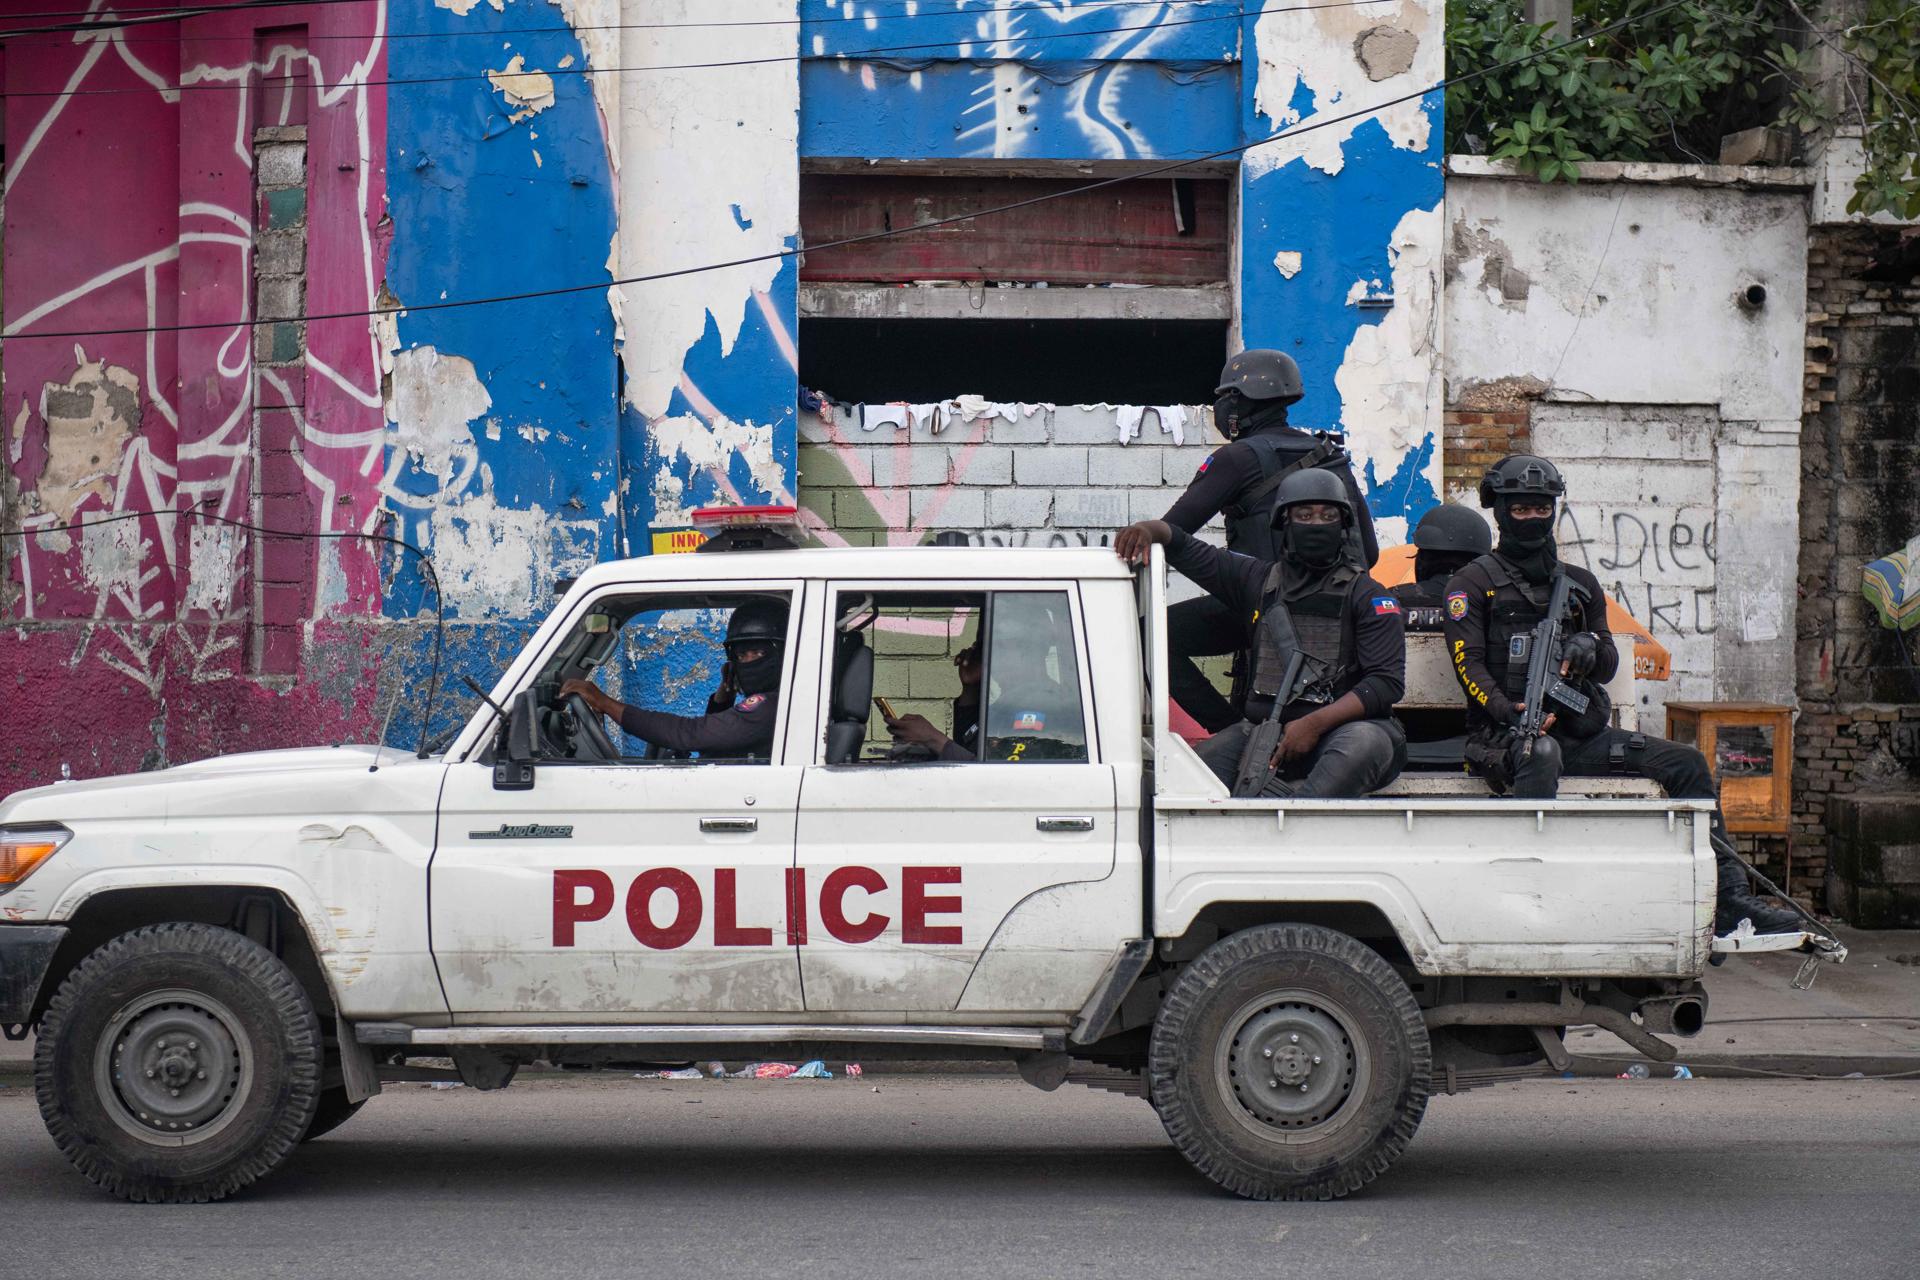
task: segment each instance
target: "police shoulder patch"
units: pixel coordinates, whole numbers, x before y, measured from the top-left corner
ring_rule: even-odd
[[[1373,610],[1376,615],[1392,615],[1401,613],[1401,607],[1397,598],[1390,595],[1371,598]]]
[[[1455,620],[1461,620],[1466,616],[1468,609],[1468,598],[1466,592],[1455,592],[1449,594],[1447,598],[1447,610],[1449,617]]]
[[[1205,474],[1213,460],[1214,455],[1210,454],[1203,460],[1199,466],[1197,474]]]
[[[758,708],[766,702],[766,697],[762,694],[753,694],[743,699],[738,705],[737,710],[744,712],[749,712]]]

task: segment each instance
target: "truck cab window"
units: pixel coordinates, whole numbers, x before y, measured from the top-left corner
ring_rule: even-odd
[[[836,595],[836,616],[842,637],[833,677],[837,688],[850,654],[862,648],[872,652],[872,704],[858,758],[860,763],[900,764],[1089,760],[1070,607],[1066,593],[1038,591],[868,593],[850,589]]]
[[[763,763],[770,759],[779,721],[779,701],[785,686],[791,620],[790,597],[785,592],[631,594],[604,598],[591,606],[541,669],[534,682],[545,758],[583,762],[638,764],[686,761]]]

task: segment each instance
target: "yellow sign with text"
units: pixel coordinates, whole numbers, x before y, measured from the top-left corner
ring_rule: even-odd
[[[674,554],[696,551],[707,539],[707,535],[695,529],[677,529],[673,530],[657,530],[652,533],[652,553],[657,554]]]

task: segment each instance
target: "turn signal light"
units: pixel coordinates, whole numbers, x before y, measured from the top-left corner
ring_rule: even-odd
[[[28,827],[0,828],[0,892],[17,885],[62,847],[71,837],[71,831],[55,823]]]

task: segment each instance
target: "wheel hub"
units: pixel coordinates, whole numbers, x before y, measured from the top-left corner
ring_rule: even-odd
[[[103,1100],[119,1125],[139,1137],[158,1142],[189,1142],[216,1131],[237,1108],[251,1075],[251,1063],[238,1035],[233,1014],[217,1002],[194,992],[155,992],[128,1005],[113,1017],[101,1042],[95,1070]]]
[[[1355,1061],[1353,1043],[1338,1021],[1324,1011],[1304,1002],[1291,1001],[1267,1006],[1248,1017],[1233,1040],[1227,1063],[1235,1097],[1250,1114],[1269,1125],[1292,1129],[1321,1124],[1333,1116],[1353,1093]]]

